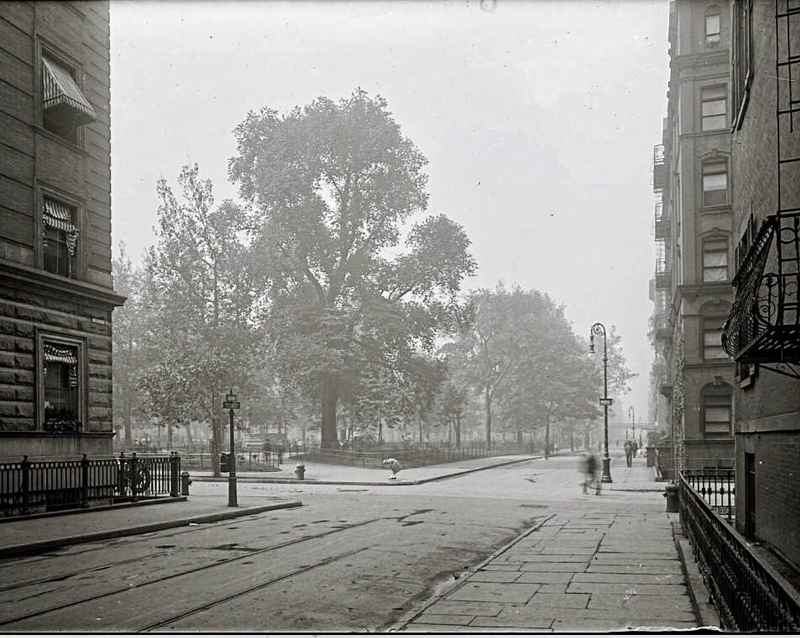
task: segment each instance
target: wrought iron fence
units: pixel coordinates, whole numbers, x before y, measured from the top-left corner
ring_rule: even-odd
[[[735,509],[736,505],[735,492],[735,471],[730,468],[716,468],[701,470],[683,470],[682,475],[692,488],[700,495],[713,511],[722,516],[730,523],[735,519]]]
[[[261,452],[241,451],[237,450],[236,472],[249,471],[262,471],[267,472],[280,470],[280,465],[290,463],[290,453],[280,455],[276,452]],[[203,451],[181,455],[182,467],[189,470],[212,470],[212,461],[213,453]],[[225,450],[224,454],[229,453]]]
[[[94,502],[117,502],[164,496],[179,496],[180,456],[174,452],[168,456],[154,456],[144,457],[133,454],[127,458],[123,453],[117,458],[89,459],[85,454],[81,460],[54,460],[30,461],[26,455],[21,461],[0,463],[0,509],[4,517],[30,514],[36,512],[87,507]]]
[[[773,569],[758,558],[745,541],[709,504],[690,482],[688,476],[682,475],[679,483],[680,515],[682,526],[690,541],[695,559],[726,631],[748,633],[776,632],[781,633],[800,633],[800,598],[788,583]]]
[[[360,451],[343,449],[337,450],[314,448],[307,449],[302,455],[306,460],[312,460],[317,462],[362,467],[381,468],[383,459],[389,456],[395,458],[405,467],[420,467],[484,457],[531,453],[530,445],[504,444],[488,446],[484,444],[466,444],[459,447],[451,446],[442,446],[418,448]]]

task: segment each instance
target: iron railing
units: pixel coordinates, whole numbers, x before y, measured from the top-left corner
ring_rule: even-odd
[[[351,450],[335,450],[315,448],[306,450],[303,455],[305,459],[325,463],[362,467],[382,468],[382,460],[390,456],[397,459],[404,467],[419,467],[485,457],[531,453],[531,446],[515,444],[494,444],[490,446],[483,444],[463,444],[459,447],[449,446],[361,451]]]
[[[800,632],[800,597],[786,580],[772,568],[759,559],[746,542],[706,501],[704,497],[693,486],[683,472],[679,484],[680,519],[684,530],[691,544],[694,557],[720,616],[723,629],[730,632],[751,633],[773,632],[794,634]]]
[[[730,468],[715,468],[700,470],[684,470],[682,474],[684,478],[692,488],[700,495],[713,511],[726,519],[729,524],[735,519],[735,509],[736,505],[735,492],[735,471]]]
[[[105,502],[109,503],[163,496],[179,496],[180,457],[176,452],[166,456],[138,457],[135,453],[128,457],[122,454],[117,458],[90,459],[84,454],[81,460],[53,460],[31,461],[25,455],[21,461],[0,463],[0,510],[4,517],[23,515],[39,512],[88,507],[92,503]]]

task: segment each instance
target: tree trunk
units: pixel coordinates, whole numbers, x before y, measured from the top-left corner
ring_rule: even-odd
[[[330,376],[326,376],[323,381],[322,388],[322,414],[321,437],[321,447],[325,449],[339,448],[336,424],[336,411],[338,400],[338,390],[335,382]]]
[[[485,422],[486,438],[487,446],[491,446],[491,396],[488,385],[487,386],[485,392]]]
[[[172,452],[173,445],[172,426],[170,422],[167,422],[167,449]]]
[[[546,460],[549,457],[550,451],[550,415],[546,411],[545,416],[545,447],[544,454]]]
[[[590,426],[587,424],[584,430],[584,446],[586,450],[590,450]]]
[[[213,476],[216,478],[221,478],[220,467],[221,437],[219,419],[216,415],[211,418],[212,424],[211,460]]]
[[[132,409],[131,408],[132,401],[130,395],[130,389],[128,386],[125,393],[124,424],[124,431],[125,447],[130,450],[133,446],[133,442],[131,418]]]
[[[460,448],[461,444],[461,415],[456,413],[455,418],[455,429],[456,439],[455,444],[456,448]]]

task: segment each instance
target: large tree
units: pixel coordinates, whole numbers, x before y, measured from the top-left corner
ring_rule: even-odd
[[[179,176],[177,196],[165,179],[158,181],[159,197],[157,243],[146,255],[141,297],[150,318],[143,340],[148,364],[139,383],[150,413],[169,428],[195,420],[211,422],[213,448],[216,453],[221,449],[221,398],[229,387],[235,387],[245,393],[251,390],[256,341],[253,306],[257,296],[246,249],[240,238],[245,218],[238,206],[227,200],[215,206],[211,181],[201,178],[197,165],[184,167]]]
[[[141,285],[142,275],[141,268],[133,264],[126,251],[125,245],[121,243],[117,257],[111,262],[116,291],[127,298],[124,305],[115,309],[113,317],[113,358],[114,424],[122,424],[124,443],[125,448],[132,448],[134,443],[132,426],[133,416],[140,410],[138,384],[139,376],[144,366],[141,349],[141,340],[147,319],[141,301]]]
[[[251,246],[270,285],[266,314],[275,368],[284,383],[294,383],[321,401],[323,447],[337,446],[337,404],[369,366],[382,366],[400,373],[413,358],[432,349],[436,336],[447,330],[463,275],[474,272],[475,264],[467,249],[470,242],[461,227],[442,215],[428,217],[406,229],[411,216],[427,209],[425,158],[393,119],[384,100],[359,90],[337,103],[324,97],[284,115],[268,108],[252,113],[235,129],[239,153],[229,161],[229,173],[250,208],[249,225]],[[405,246],[400,243],[405,229]]]

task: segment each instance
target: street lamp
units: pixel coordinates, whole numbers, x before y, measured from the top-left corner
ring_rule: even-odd
[[[608,395],[607,362],[608,362],[607,351],[606,327],[600,322],[593,324],[590,330],[590,345],[589,349],[590,353],[594,354],[594,335],[602,335],[604,343],[603,361],[604,383],[604,396],[599,400],[604,409],[604,456],[602,461],[603,467],[601,481],[604,483],[611,483],[610,462],[608,444],[608,407],[614,402]]]
[[[228,503],[228,507],[238,507],[237,496],[237,481],[235,469],[235,453],[234,430],[234,409],[240,409],[240,403],[236,394],[232,390],[227,394],[223,403],[223,409],[229,409],[230,449],[228,464],[229,473],[228,484],[228,494],[229,498]]]

